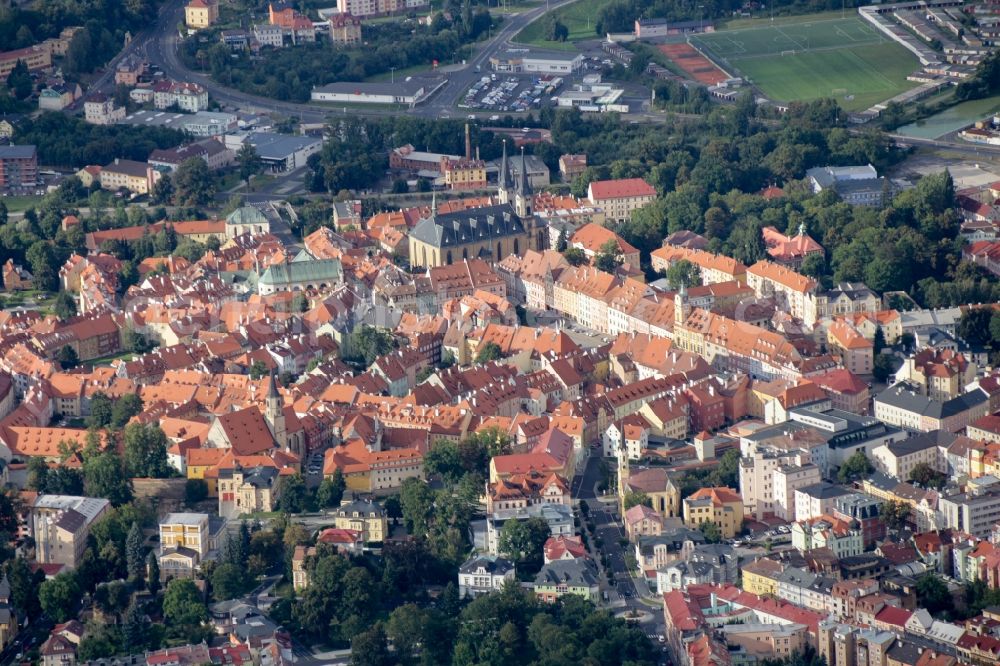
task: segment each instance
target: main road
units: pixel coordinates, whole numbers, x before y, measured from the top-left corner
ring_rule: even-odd
[[[156,24],[149,32],[139,35],[129,48],[130,52],[144,50],[148,62],[158,66],[169,79],[200,83],[219,104],[251,112],[274,112],[288,116],[295,116],[305,123],[323,122],[341,108],[334,105],[282,101],[248,94],[220,84],[208,76],[188,69],[177,55],[180,38],[177,27],[184,20],[182,0],[173,0],[162,7]],[[481,76],[476,67],[483,69],[490,57],[510,45],[510,40],[526,26],[550,10],[572,3],[577,0],[557,0],[516,14],[507,15],[501,28],[483,44],[474,44],[475,53],[464,65],[443,74],[445,82],[427,101],[405,112],[414,115],[433,118],[446,117],[455,112],[457,103],[465,91]],[[354,107],[351,112],[358,115],[393,115],[394,111],[379,109],[358,109]]]

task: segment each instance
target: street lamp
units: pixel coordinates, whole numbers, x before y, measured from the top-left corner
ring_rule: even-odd
[[[392,66],[394,67],[390,67],[391,75],[391,84],[394,84],[394,73],[397,68],[398,67]]]

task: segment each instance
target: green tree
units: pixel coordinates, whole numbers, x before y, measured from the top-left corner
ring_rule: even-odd
[[[152,202],[156,204],[169,204],[172,200],[175,194],[174,182],[172,177],[168,174],[162,174],[154,184],[153,188],[150,194]]]
[[[210,204],[216,193],[215,179],[204,160],[197,157],[193,157],[186,160],[179,165],[173,175],[175,194],[174,198],[176,205],[185,206],[204,206]]]
[[[300,474],[296,474],[284,478],[282,482],[281,493],[279,500],[280,510],[286,513],[300,513],[305,510],[308,500],[308,492],[304,480]]]
[[[160,570],[156,556],[154,552],[150,551],[147,556],[146,565],[146,572],[147,588],[151,594],[156,595],[160,587]]]
[[[93,633],[89,633],[83,637],[77,649],[76,657],[83,662],[108,658],[113,657],[118,651],[118,649],[106,630],[99,634]]]
[[[138,522],[133,521],[126,540],[126,556],[129,579],[134,580],[141,580],[143,576],[145,559],[143,552],[143,547],[144,537]]]
[[[701,282],[700,269],[696,266],[687,260],[681,260],[672,264],[666,271],[665,276],[669,286],[674,289],[678,289],[682,286],[689,287],[699,285]]]
[[[217,601],[222,601],[237,598],[246,591],[247,578],[243,569],[232,563],[225,562],[216,566],[211,578],[213,594]]]
[[[73,347],[69,345],[64,345],[57,354],[57,359],[62,369],[66,370],[74,368],[79,364],[79,359],[77,354]]]
[[[419,648],[426,629],[431,619],[425,611],[415,604],[411,603],[396,607],[390,615],[386,625],[386,633],[400,662],[405,665],[418,663]]]
[[[11,588],[11,600],[13,607],[23,612],[29,620],[36,618],[41,610],[38,591],[41,582],[45,580],[44,572],[40,571],[33,573],[26,560],[22,557],[18,557],[7,562],[5,566],[5,573]]]
[[[113,506],[120,506],[132,500],[132,485],[122,460],[113,450],[86,457],[83,464],[84,484],[85,493],[91,497],[101,497],[109,500]]]
[[[32,456],[28,459],[27,466],[27,484],[28,488],[37,492],[42,493],[47,492],[47,483],[50,471],[47,463],[44,458]]]
[[[337,467],[331,475],[324,478],[317,491],[317,502],[321,508],[339,507],[346,488],[346,483],[341,470]]]
[[[53,307],[54,314],[60,319],[65,320],[69,319],[77,315],[77,307],[76,302],[71,293],[67,291],[60,291],[57,295]]]
[[[193,580],[187,579],[174,579],[167,584],[162,607],[165,621],[177,627],[197,627],[208,618],[208,613],[199,591]]]
[[[644,505],[651,508],[652,506],[652,501],[646,493],[639,491],[630,491],[625,494],[624,501],[624,507],[626,511],[637,505]]]
[[[353,331],[348,338],[346,347],[349,351],[349,357],[355,359],[367,367],[380,357],[396,348],[396,342],[392,335],[387,330],[366,325],[362,325]]]
[[[124,446],[124,461],[128,474],[132,477],[165,478],[171,474],[171,469],[167,460],[167,440],[166,436],[160,427],[154,424],[130,423],[124,430],[123,434]]]
[[[539,517],[533,517],[525,521],[519,520],[508,520],[503,524],[498,537],[498,550],[512,559],[519,567],[529,572],[537,571],[541,567],[542,561],[542,549],[545,542],[550,536],[550,532],[547,522]]]
[[[194,506],[205,500],[208,496],[208,487],[205,479],[187,479],[185,483],[185,504],[188,506]]]
[[[87,424],[89,428],[102,428],[108,426],[111,422],[113,411],[113,403],[107,395],[101,392],[97,392],[92,397],[90,401],[90,415],[87,420]]]
[[[873,376],[877,382],[885,382],[895,373],[899,365],[899,361],[893,356],[886,354],[878,354],[874,356],[873,371]]]
[[[475,364],[483,364],[503,358],[503,350],[495,343],[491,341],[485,343],[478,351],[475,360]]]
[[[146,622],[144,617],[137,604],[134,600],[129,606],[126,612],[122,626],[122,644],[125,651],[130,654],[134,653],[141,650],[145,647]]]
[[[942,613],[954,611],[954,600],[945,583],[938,575],[932,572],[926,572],[917,579],[916,592],[919,606],[924,608],[934,616],[938,616]]]
[[[122,396],[113,404],[110,425],[112,429],[120,429],[125,427],[132,417],[141,413],[143,409],[142,399],[136,394],[130,393]]]
[[[881,325],[877,325],[873,340],[873,351],[875,355],[881,354],[882,350],[886,347],[886,340],[884,332]]]
[[[828,273],[825,257],[822,253],[815,253],[807,256],[803,261],[800,271],[803,274],[818,280]]]
[[[576,267],[583,265],[587,263],[587,257],[582,249],[575,247],[569,247],[563,252],[563,256],[570,265]]]
[[[564,228],[560,230],[557,239],[556,250],[561,253],[565,252],[568,248],[567,230]]]
[[[389,651],[387,638],[383,625],[379,622],[372,628],[355,635],[351,641],[351,657],[350,662],[351,666],[391,666],[396,662]]]
[[[58,289],[58,272],[61,263],[58,259],[51,243],[40,240],[31,245],[27,250],[25,257],[31,267],[34,279],[35,286],[46,291],[54,291]]]
[[[439,439],[434,441],[424,458],[424,470],[428,475],[437,476],[449,483],[456,483],[465,472],[459,457],[458,443],[444,439]]]
[[[934,488],[938,489],[943,488],[947,480],[947,476],[936,470],[927,463],[923,462],[915,465],[909,475],[909,480],[918,484],[926,488]]]
[[[891,500],[883,503],[880,508],[880,516],[887,527],[894,530],[902,529],[908,520],[911,512],[911,507],[905,502],[895,500]]]
[[[127,609],[131,595],[131,588],[127,583],[121,580],[115,580],[97,585],[94,594],[94,600],[98,607],[105,615],[116,618]]]
[[[269,374],[268,369],[264,362],[256,359],[252,364],[249,370],[249,375],[251,379],[255,381],[260,379]]]
[[[244,143],[237,153],[237,161],[239,165],[240,177],[247,185],[248,189],[250,178],[258,174],[262,171],[264,166],[261,158],[254,147],[249,143]]]
[[[410,533],[416,535],[422,535],[427,533],[429,520],[433,507],[434,495],[425,481],[414,478],[408,478],[403,482],[400,492],[400,504],[403,518]]]
[[[720,543],[722,540],[722,533],[719,525],[713,521],[707,521],[699,525],[699,528],[704,535],[707,543]]]
[[[854,453],[840,468],[838,472],[838,480],[842,483],[846,483],[857,480],[874,472],[875,468],[869,460],[863,451],[859,450]]]
[[[979,307],[965,309],[959,320],[956,329],[958,336],[971,345],[982,346],[992,342],[991,325],[994,314],[993,308]]]
[[[617,239],[610,239],[600,246],[599,250],[594,259],[594,266],[599,270],[609,273],[615,273],[619,267],[623,264],[623,259]]]
[[[75,576],[71,571],[58,574],[55,578],[43,582],[38,590],[39,600],[42,610],[54,621],[58,623],[65,622],[74,616],[76,608],[81,596],[81,592]]]
[[[6,81],[6,85],[15,99],[22,100],[26,99],[31,95],[33,84],[29,70],[25,62],[19,59],[8,75]]]

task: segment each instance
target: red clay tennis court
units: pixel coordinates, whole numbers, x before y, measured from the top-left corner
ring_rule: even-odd
[[[708,59],[687,43],[662,44],[657,48],[693,79],[707,85],[714,85],[722,82],[730,78]]]

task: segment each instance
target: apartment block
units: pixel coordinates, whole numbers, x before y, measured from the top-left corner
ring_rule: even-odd
[[[110,509],[110,504],[106,499],[71,496],[40,494],[31,506],[32,535],[35,541],[36,561],[41,564],[61,564],[67,569],[77,568],[86,546],[87,538],[94,523]]]

